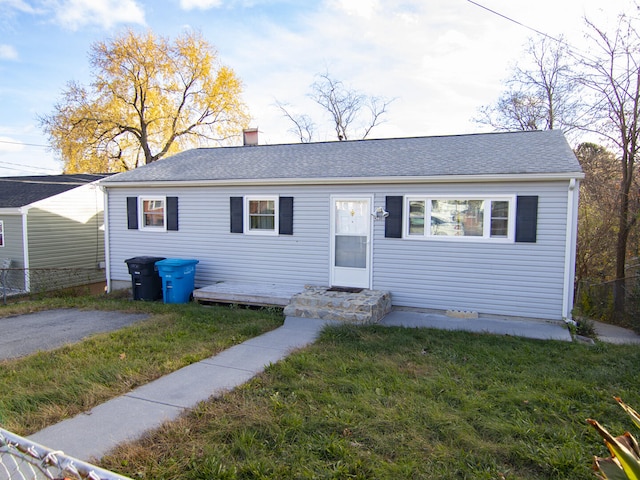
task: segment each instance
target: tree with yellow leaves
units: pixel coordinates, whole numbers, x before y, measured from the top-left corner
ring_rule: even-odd
[[[247,126],[249,118],[241,98],[242,84],[232,69],[220,64],[214,49],[199,33],[185,33],[172,42],[149,31],[141,35],[130,31],[108,42],[96,42],[91,47],[89,58],[92,69],[92,79],[90,89],[71,81],[51,115],[40,117],[41,124],[53,147],[63,159],[65,173],[117,172],[129,170],[158,160],[169,154],[201,145],[224,144],[237,135]]]

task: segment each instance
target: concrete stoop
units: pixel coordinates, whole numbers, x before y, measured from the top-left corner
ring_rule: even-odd
[[[303,291],[292,296],[290,301],[284,310],[284,316],[339,321],[356,324],[369,324],[378,323],[385,315],[391,311],[391,292],[365,289],[346,289],[315,286],[306,286]]]

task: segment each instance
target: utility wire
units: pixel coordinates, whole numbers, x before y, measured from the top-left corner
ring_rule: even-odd
[[[31,171],[40,172],[46,171],[58,173],[57,169],[27,165],[11,162],[0,160],[0,168],[7,170],[22,172],[26,174],[31,173]],[[5,144],[20,145],[34,147],[49,148],[49,146],[40,144],[18,142],[6,140],[0,140],[0,144]],[[19,168],[13,168],[15,167],[21,167]],[[45,172],[43,175],[47,175]]]
[[[1,168],[4,170],[9,170],[22,172],[26,173],[30,173],[25,170],[21,168],[3,167],[5,166],[0,165],[0,169]]]
[[[581,51],[561,38],[557,38],[530,26],[488,7],[485,6],[473,0],[466,0],[470,3],[491,13],[517,25],[535,33],[565,46],[577,56],[590,61],[594,61],[586,55],[580,52]]]
[[[5,165],[9,165],[28,169],[41,170],[46,170],[54,172],[56,172],[59,170],[44,167],[40,167],[28,165],[26,165],[0,160],[0,167],[8,168],[10,167],[4,167]]]
[[[527,25],[519,21],[505,15],[497,11],[483,5],[472,0],[467,0],[468,2],[481,8],[493,14],[501,17],[524,28],[532,31],[538,34],[560,43],[567,43],[559,39],[551,36],[541,31]]]
[[[0,143],[7,144],[19,145],[36,147],[49,148],[49,145],[36,144],[20,142],[10,141],[4,140],[0,140]]]

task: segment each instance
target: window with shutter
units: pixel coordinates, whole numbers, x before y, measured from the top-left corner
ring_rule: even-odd
[[[127,217],[128,229],[137,229],[151,231],[177,231],[179,227],[178,220],[178,197],[150,196],[142,196],[140,197],[127,197]]]
[[[537,227],[538,205],[538,196],[518,196],[517,201],[516,228],[515,241],[518,242],[535,243],[537,240]]]
[[[230,197],[230,233],[238,233],[272,235],[293,235],[293,197],[261,196],[249,196],[245,197]]]

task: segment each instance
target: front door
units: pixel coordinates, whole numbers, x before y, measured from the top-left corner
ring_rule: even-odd
[[[370,288],[371,258],[371,205],[372,199],[368,197],[332,197],[331,266],[331,286]]]

